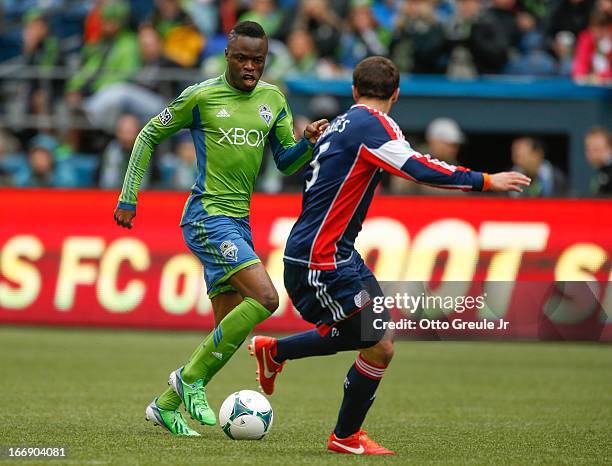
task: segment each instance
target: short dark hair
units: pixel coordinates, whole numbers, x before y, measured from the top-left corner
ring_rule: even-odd
[[[233,28],[228,35],[228,42],[233,40],[239,36],[245,36],[255,38],[265,38],[266,34],[264,30],[260,24],[256,22],[252,21],[243,21],[236,24]]]
[[[545,143],[541,139],[534,137],[528,137],[527,139],[530,141],[532,149],[535,151],[540,152],[543,154],[547,153],[546,152],[546,147]]]
[[[399,73],[398,69],[390,59],[380,56],[373,56],[365,59],[358,63],[353,73],[353,84],[361,97],[368,97],[383,100],[389,99],[399,86]]]
[[[530,145],[531,149],[536,152],[540,152],[544,157],[546,152],[546,146],[544,142],[540,139],[536,137],[525,135],[516,139],[519,140],[523,140]]]

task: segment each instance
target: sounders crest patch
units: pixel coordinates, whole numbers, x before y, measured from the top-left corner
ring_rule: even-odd
[[[259,108],[259,113],[268,126],[269,126],[272,119],[272,112],[270,108],[267,104],[262,104]]]
[[[165,108],[158,116],[159,119],[162,125],[166,126],[173,119],[173,115],[172,114],[168,108]]]
[[[220,246],[220,250],[224,258],[229,261],[237,262],[238,258],[238,248],[232,241],[229,240],[222,242]]]

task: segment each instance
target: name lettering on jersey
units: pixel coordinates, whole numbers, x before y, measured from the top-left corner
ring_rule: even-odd
[[[219,127],[219,131],[224,135],[218,141],[219,145],[225,141],[232,145],[247,145],[253,147],[264,146],[266,134],[262,130],[251,129],[247,131],[243,128],[230,128],[227,130]]]
[[[168,108],[165,108],[158,116],[158,118],[161,124],[165,126],[169,124],[169,122],[173,119],[173,115],[172,114]]]
[[[321,137],[324,137],[333,132],[337,132],[342,133],[346,128],[346,127],[350,122],[350,120],[346,118],[348,114],[344,114],[337,117],[328,127]]]
[[[266,123],[269,126],[273,116],[270,107],[266,104],[262,104],[259,108],[259,113],[262,118]]]
[[[222,108],[216,115],[216,117],[223,118],[228,118],[231,116],[229,112],[224,108]]]

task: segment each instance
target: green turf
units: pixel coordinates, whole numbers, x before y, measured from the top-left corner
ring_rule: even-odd
[[[366,425],[372,437],[398,453],[396,458],[358,458],[330,454],[324,449],[328,433],[334,425],[341,394],[341,382],[354,357],[350,354],[289,362],[280,377],[278,391],[271,399],[276,418],[270,435],[262,441],[242,442],[228,440],[218,427],[199,427],[202,438],[175,438],[144,421],[143,410],[154,395],[164,389],[166,377],[200,340],[198,334],[10,328],[0,328],[0,445],[66,445],[69,450],[69,461],[54,461],[49,464],[162,464],[167,465],[294,464],[599,464],[612,463],[612,346],[568,343],[400,342],[396,348],[396,357],[381,386]],[[209,386],[209,399],[216,409],[228,393],[245,388],[255,389],[254,364],[243,347],[238,354]],[[9,464],[27,464],[31,462],[11,460]]]

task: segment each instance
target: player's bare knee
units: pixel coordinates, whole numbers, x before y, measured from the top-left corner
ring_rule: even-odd
[[[394,354],[394,350],[393,341],[389,339],[383,339],[373,346],[364,351],[363,352],[365,358],[374,363],[375,363],[387,366],[392,360]]]
[[[275,312],[279,305],[279,297],[277,292],[274,287],[267,287],[262,289],[259,295],[255,299],[271,313]]]

